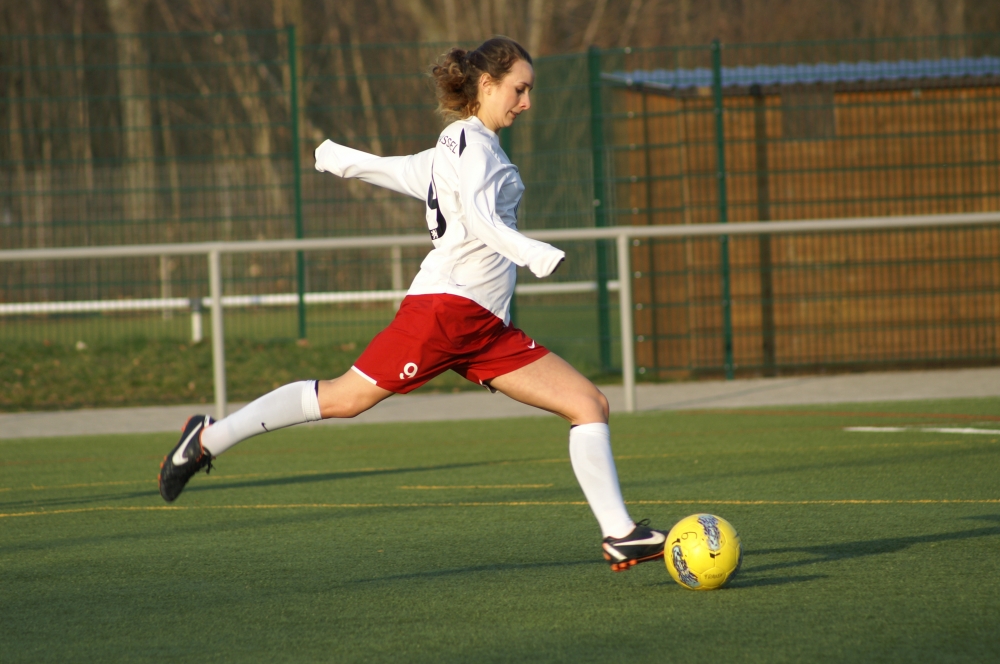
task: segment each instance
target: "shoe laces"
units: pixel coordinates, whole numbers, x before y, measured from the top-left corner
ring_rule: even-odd
[[[199,440],[199,445],[201,453],[195,460],[195,463],[199,466],[197,470],[204,468],[206,475],[209,474],[214,467],[213,461],[215,457],[201,445]]]
[[[204,467],[206,475],[208,475],[214,467],[213,462],[214,458],[212,454],[203,448],[202,449],[202,455],[199,459],[199,463],[204,458]]]
[[[204,434],[205,428],[203,428],[198,437],[198,443],[201,454],[198,460],[201,461],[201,459],[207,457],[207,460],[205,464],[205,474],[208,475],[214,467],[213,462],[214,457],[204,446],[202,443],[201,438]],[[213,422],[212,420],[209,425]]]

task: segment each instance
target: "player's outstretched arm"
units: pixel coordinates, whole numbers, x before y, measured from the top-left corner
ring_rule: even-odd
[[[496,201],[505,178],[509,176],[510,165],[504,165],[487,150],[470,144],[461,157],[460,180],[460,195],[470,230],[490,248],[520,266],[527,266],[537,278],[543,278],[551,275],[565,258],[565,252],[551,245],[529,238],[505,224],[496,211]]]
[[[343,178],[354,178],[422,200],[426,195],[427,184],[430,180],[433,155],[433,148],[414,155],[390,157],[381,157],[326,140],[315,151],[315,169],[320,172],[328,172]]]

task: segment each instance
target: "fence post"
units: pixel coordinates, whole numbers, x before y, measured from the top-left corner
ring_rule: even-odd
[[[633,315],[632,278],[630,262],[630,237],[623,232],[616,237],[618,270],[621,337],[622,367],[623,388],[626,412],[633,413],[636,409],[635,365]]]
[[[608,225],[605,193],[603,111],[601,89],[601,52],[596,46],[591,46],[588,52],[588,64],[591,118],[591,129],[595,226],[604,227]],[[596,240],[597,293],[598,305],[598,336],[601,368],[606,371],[610,370],[611,362],[611,341],[607,281],[607,258],[605,241]]]
[[[215,249],[208,253],[209,280],[211,305],[213,372],[216,419],[221,419],[226,416],[227,402],[223,315],[222,296],[222,285],[220,251]]]
[[[170,257],[162,254],[159,258],[160,296],[161,300],[166,300],[172,297],[172,290],[170,276]],[[164,307],[161,314],[164,320],[172,318],[172,309]]]
[[[200,344],[203,340],[203,306],[201,297],[194,297],[189,299],[189,304],[191,315],[191,344]]]
[[[761,234],[758,239],[758,252],[761,310],[761,324],[763,367],[763,376],[776,376],[776,364],[775,328],[771,247],[771,236],[766,234]],[[757,220],[762,222],[771,220],[769,190],[769,177],[768,144],[766,118],[766,100],[760,85],[754,83],[749,91],[754,102],[754,113],[756,165]]]
[[[714,106],[716,138],[717,174],[719,223],[728,223],[728,209],[726,183],[724,124],[723,119],[723,96],[721,54],[722,46],[717,38],[711,44]],[[729,247],[727,234],[720,237],[720,266],[721,274],[724,354],[723,365],[726,379],[734,379],[733,337],[732,322]]]
[[[302,202],[301,153],[301,142],[299,120],[298,77],[296,36],[294,24],[287,27],[288,60],[290,72],[290,110],[292,153],[294,214],[296,238],[300,239],[304,237]],[[296,255],[296,273],[298,300],[297,304],[298,322],[298,339],[305,339],[307,335],[305,299],[305,267],[304,252],[298,251]]]
[[[655,252],[656,242],[654,238],[647,238],[647,250],[648,272],[646,276],[649,284],[650,320],[651,333],[648,340],[651,344],[652,370],[654,375],[659,375],[659,333],[657,304],[659,301],[657,296],[656,257]],[[650,226],[654,225],[653,164],[650,148],[652,142],[649,124],[648,91],[647,86],[640,85],[642,105],[642,116],[644,153],[646,224]]]

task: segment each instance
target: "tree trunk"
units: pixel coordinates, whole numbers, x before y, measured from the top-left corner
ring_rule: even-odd
[[[965,0],[948,0],[944,5],[945,15],[944,28],[946,33],[952,36],[956,36],[965,34],[965,22],[966,4]],[[951,52],[945,55],[953,57],[964,57],[967,55],[966,42],[963,40],[954,40],[949,43],[953,45]]]
[[[940,31],[938,19],[938,4],[937,0],[912,0],[912,17],[913,33],[918,36],[928,36],[936,34]]]
[[[631,0],[628,13],[621,32],[618,45],[620,47],[628,47],[636,24],[644,3],[643,0]]]
[[[83,174],[83,182],[86,189],[88,198],[92,194],[94,187],[93,153],[90,138],[90,126],[85,73],[85,61],[83,45],[83,13],[84,5],[83,0],[77,0],[74,7],[73,40],[74,50],[73,67],[77,96],[77,100],[75,104],[75,129],[73,133],[72,148],[71,152],[74,163],[78,164]]]
[[[210,132],[210,141],[212,146],[211,175],[204,171],[204,177],[216,185],[219,192],[216,214],[223,222],[221,227],[224,235],[231,226],[232,207],[229,189],[219,191],[219,182],[225,187],[232,180],[228,171],[233,165],[226,159],[236,157],[244,152],[233,127],[238,124],[230,105],[223,103],[213,106],[211,114],[215,123]],[[177,46],[181,62],[185,64],[194,86],[205,99],[211,98],[213,89],[193,64],[195,60],[179,38]],[[175,241],[195,241],[218,238],[218,226],[213,224],[206,227],[198,226],[195,234],[178,232]],[[156,0],[159,11],[169,31],[176,34],[182,32],[167,0]],[[172,167],[171,174],[172,195],[179,205],[180,171]],[[165,105],[164,117],[168,117],[171,112],[170,105]],[[165,131],[173,133],[168,121]],[[173,142],[164,137],[165,144]]]
[[[535,58],[539,55],[544,40],[549,30],[553,12],[553,0],[529,0],[528,13],[527,40],[527,47],[530,54]]]
[[[142,234],[130,234],[119,239],[125,242],[149,242],[150,229],[144,223],[156,218],[156,187],[148,59],[142,38],[138,35],[142,30],[142,12],[145,5],[145,0],[105,0],[112,28],[117,36],[117,73],[122,119],[122,139],[124,163],[124,182],[127,189],[124,195],[124,216]]]
[[[401,0],[401,5],[415,23],[418,31],[420,41],[439,43],[451,38],[450,34],[453,24],[448,22],[448,0],[445,7],[446,20],[442,22],[436,12],[426,6],[422,0]],[[346,9],[352,9],[344,3],[327,0],[327,6],[337,5],[342,12]],[[451,5],[451,13],[454,14],[454,4],[452,0]]]
[[[607,6],[607,0],[596,0],[592,14],[584,33],[581,48],[585,50],[593,45],[598,34],[602,19]]]
[[[8,132],[10,144],[10,160],[14,166],[14,190],[18,196],[12,198],[13,213],[21,228],[22,234],[19,247],[11,243],[10,248],[29,248],[31,244],[29,237],[30,196],[28,191],[27,154],[24,137],[22,119],[22,113],[26,111],[25,104],[10,104],[8,108]],[[7,86],[6,97],[9,101],[21,98],[23,90],[18,90],[16,76],[13,71],[7,78]]]
[[[22,48],[23,62],[31,68],[24,73],[24,98],[36,102],[25,106],[29,117],[25,118],[25,128],[30,130],[33,124],[35,140],[29,156],[35,163],[32,173],[31,196],[24,220],[30,220],[34,233],[32,244],[38,248],[51,247],[52,167],[53,148],[52,135],[52,112],[43,74],[41,81],[36,81],[31,69],[44,73],[48,67],[46,52],[47,43],[24,40]],[[53,267],[49,261],[40,261],[36,266],[36,281],[40,299],[48,300],[50,296],[50,286],[54,281]],[[36,34],[42,34],[42,29],[38,14],[34,12]],[[31,62],[34,51],[36,63]]]
[[[444,0],[445,21],[447,38],[448,42],[453,46],[458,42],[458,24],[456,3],[455,0]]]

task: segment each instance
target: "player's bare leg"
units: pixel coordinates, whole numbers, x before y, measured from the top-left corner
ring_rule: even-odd
[[[351,418],[365,411],[393,393],[373,384],[352,369],[336,379],[320,381],[302,381],[283,386],[263,396],[234,413],[207,428],[201,438],[204,446],[213,456],[217,456],[236,444],[256,435],[306,422],[332,418]]]
[[[373,384],[352,369],[336,379],[319,381],[317,394],[322,419],[337,418],[353,418],[395,393]]]
[[[393,393],[376,386],[352,369],[339,378],[328,381],[301,381],[279,387],[218,422],[206,415],[192,416],[184,426],[180,441],[161,463],[159,482],[161,496],[169,502],[176,499],[192,476],[203,469],[210,471],[213,459],[238,443],[259,434],[319,419],[336,417],[347,418],[356,416],[389,396]]]
[[[570,422],[572,426],[608,422],[609,406],[606,398],[595,385],[559,356],[549,353],[536,361],[512,372],[497,377],[490,381],[490,387],[520,402],[557,414]]]
[[[569,447],[573,470],[603,532],[602,550],[613,571],[625,571],[637,563],[662,558],[666,535],[649,527],[646,521],[636,524],[630,517],[622,497],[610,444],[610,431],[608,425],[609,408],[607,399],[593,384],[564,360],[552,352],[536,361],[512,372],[497,377],[490,382],[491,387],[518,401],[552,412],[569,421],[571,425]]]

